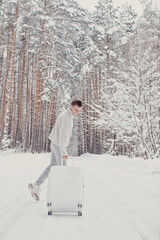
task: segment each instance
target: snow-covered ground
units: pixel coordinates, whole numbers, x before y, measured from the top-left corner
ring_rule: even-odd
[[[107,155],[97,155],[85,154],[79,157],[72,157],[75,166],[78,166],[84,169],[85,184],[84,203],[84,209],[82,217],[71,215],[57,215],[47,216],[46,195],[47,181],[41,186],[41,200],[37,203],[31,196],[27,186],[29,182],[35,181],[42,171],[48,164],[50,160],[50,154],[47,153],[43,154],[6,154],[0,153],[0,240],[67,240],[65,239],[75,240],[160,240],[160,159],[151,160],[135,159],[130,159],[126,157],[115,157]]]

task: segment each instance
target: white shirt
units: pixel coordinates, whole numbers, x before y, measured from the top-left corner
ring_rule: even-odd
[[[74,116],[69,107],[69,109],[64,110],[58,117],[52,130],[49,136],[49,138],[51,141],[53,143],[58,146],[59,146],[61,154],[61,156],[69,155],[68,154],[66,149],[69,143],[70,139],[72,135],[73,125],[73,120]]]

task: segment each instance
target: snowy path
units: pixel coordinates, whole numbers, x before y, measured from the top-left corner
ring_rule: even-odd
[[[107,155],[84,155],[80,157],[73,158],[75,166],[79,166],[84,169],[85,183],[85,205],[82,217],[65,215],[57,215],[47,216],[46,195],[47,181],[42,187],[41,198],[41,202],[35,202],[32,198],[27,188],[28,182],[36,179],[49,162],[50,154],[37,154],[33,155],[29,154],[18,154],[4,155],[0,154],[0,240],[52,240],[62,240],[71,239],[83,240],[160,240],[160,160],[151,160],[146,161],[139,159],[132,160],[127,158],[112,157]]]

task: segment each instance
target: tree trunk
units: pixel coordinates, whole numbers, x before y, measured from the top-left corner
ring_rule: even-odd
[[[15,66],[14,65],[15,53],[16,37],[17,20],[18,18],[18,6],[16,6],[16,13],[15,22],[16,24],[14,25],[13,32],[13,40],[12,55],[11,70],[10,85],[9,90],[10,88],[9,92],[8,109],[8,131],[7,131],[9,136],[11,135],[12,127],[12,110],[13,108],[12,103],[13,105],[12,96],[12,88],[13,88],[12,84],[14,76],[14,70]]]
[[[1,137],[3,137],[4,131],[4,124],[5,118],[6,102],[6,98],[7,82],[8,76],[10,65],[11,54],[10,47],[10,29],[8,29],[8,39],[7,50],[6,65],[5,79],[4,82],[3,95],[2,102],[1,117],[0,122],[1,120],[0,129]]]

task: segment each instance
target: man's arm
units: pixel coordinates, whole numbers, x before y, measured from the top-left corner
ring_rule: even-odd
[[[67,160],[68,159],[68,155],[66,155],[62,156],[63,161],[64,160]]]
[[[69,129],[66,119],[62,118],[61,119],[59,123],[59,146],[61,154],[63,160],[67,160],[68,158],[68,153],[66,149],[69,143],[70,137]]]

